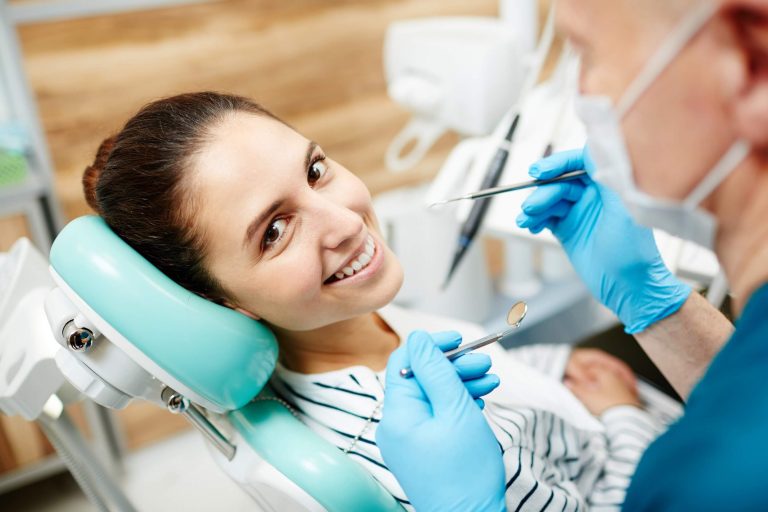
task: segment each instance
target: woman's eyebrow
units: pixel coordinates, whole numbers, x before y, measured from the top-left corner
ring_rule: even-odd
[[[263,223],[267,221],[280,207],[282,204],[282,200],[277,200],[271,204],[268,208],[259,214],[247,227],[243,241],[243,247],[246,248],[249,244]]]

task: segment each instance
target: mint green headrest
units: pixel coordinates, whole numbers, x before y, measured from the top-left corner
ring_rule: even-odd
[[[222,410],[230,410],[242,407],[260,392],[274,370],[278,352],[274,334],[262,324],[232,310],[203,299],[178,285],[146,260],[114,233],[99,216],[83,216],[69,223],[57,237],[51,249],[50,262],[54,271],[93,311],[167,375],[155,375],[160,381],[173,387],[172,379]]]

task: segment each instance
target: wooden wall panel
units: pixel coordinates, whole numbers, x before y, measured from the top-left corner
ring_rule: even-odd
[[[386,27],[394,20],[435,15],[496,15],[496,0],[385,0],[373,1],[327,0],[230,0],[163,9],[24,26],[20,31],[28,75],[37,99],[56,168],[58,189],[69,217],[86,212],[79,178],[103,138],[118,129],[144,102],[183,91],[210,89],[228,91],[253,97],[325,147],[329,154],[362,177],[375,192],[432,176],[455,141],[449,136],[413,175],[391,175],[384,170],[383,151],[409,116],[387,99],[382,68],[382,47]]]

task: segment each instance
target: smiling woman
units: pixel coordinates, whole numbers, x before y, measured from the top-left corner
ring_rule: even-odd
[[[354,174],[324,154],[322,148],[275,118],[244,111],[232,111],[206,128],[205,142],[189,163],[186,190],[196,208],[194,223],[187,225],[202,241],[201,260],[219,285],[221,302],[250,316],[262,319],[278,331],[309,331],[368,314],[390,302],[401,286],[402,272],[396,259],[381,238],[369,191]],[[373,245],[372,259],[362,268],[368,245]],[[351,275],[341,280],[334,279],[339,272]]]
[[[117,135],[103,142],[93,163],[82,176],[87,201],[117,233],[159,269],[190,291],[269,324],[279,337],[284,357],[299,368],[315,368],[332,363],[335,357],[306,356],[307,347],[320,347],[341,321],[371,334],[365,357],[382,367],[395,343],[390,334],[382,336],[371,313],[390,302],[402,283],[402,272],[398,262],[381,237],[368,190],[356,176],[326,156],[318,144],[311,142],[251,100],[227,94],[204,92],[175,96],[154,102],[141,109]]]

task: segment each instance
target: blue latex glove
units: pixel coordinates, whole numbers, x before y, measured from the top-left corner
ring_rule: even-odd
[[[635,224],[616,193],[588,178],[539,187],[527,198],[517,219],[517,225],[536,233],[547,227],[559,239],[577,272],[595,297],[618,316],[628,334],[634,334],[677,311],[689,296],[691,289],[676,278],[666,267],[660,255],[651,230]],[[533,164],[529,172],[532,177],[539,179],[551,178],[570,171],[586,169],[590,177],[594,172],[594,165],[586,149],[556,153]]]
[[[492,366],[491,358],[486,354],[472,352],[456,358],[452,362],[459,376],[464,383],[467,390],[481,408],[484,408],[484,402],[481,397],[493,391],[500,383],[498,376],[492,374],[486,375]],[[462,340],[461,334],[455,331],[431,333],[432,340],[442,352],[457,348]]]
[[[383,417],[376,431],[376,441],[386,464],[396,477],[410,501],[419,512],[438,511],[504,511],[505,477],[501,449],[486,421],[451,364],[440,351],[426,332],[414,331],[405,343],[391,355],[387,366],[386,391],[383,408]],[[412,367],[414,378],[406,379],[398,375],[402,367]]]

